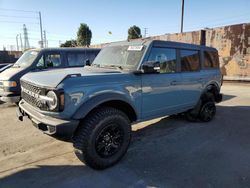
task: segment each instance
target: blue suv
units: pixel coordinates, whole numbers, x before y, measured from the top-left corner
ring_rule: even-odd
[[[89,166],[96,169],[104,169],[116,163],[124,156],[130,143],[132,123],[175,114],[185,114],[188,120],[206,122],[212,120],[216,112],[215,103],[222,100],[220,89],[222,82],[222,76],[220,72],[218,54],[217,50],[209,47],[175,42],[152,40],[154,41],[141,41],[123,42],[113,43],[102,49],[91,66],[86,66],[82,68],[61,69],[36,73],[29,73],[21,78],[22,97],[16,114],[21,121],[27,115],[36,127],[48,134],[71,135],[76,155]]]

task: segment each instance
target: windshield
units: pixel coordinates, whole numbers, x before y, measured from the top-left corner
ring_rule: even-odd
[[[123,46],[112,46],[103,48],[96,58],[95,59],[92,65],[102,67],[114,67],[122,69],[135,69],[139,63],[144,52],[145,48],[146,47],[141,45],[139,46],[133,46],[125,45]]]
[[[37,56],[39,52],[40,51],[28,51],[24,53],[13,66],[14,67],[26,67],[32,64],[35,59]]]

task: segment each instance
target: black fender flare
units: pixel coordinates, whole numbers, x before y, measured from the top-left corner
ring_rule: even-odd
[[[207,85],[206,88],[202,94],[202,95],[206,95],[208,92],[212,93],[215,101],[216,102],[218,103],[222,101],[222,94],[220,94],[220,88],[218,84],[216,83],[211,83]]]
[[[138,115],[135,106],[129,100],[127,97],[121,94],[115,93],[106,93],[104,94],[100,94],[96,96],[93,97],[82,104],[78,109],[73,116],[73,119],[78,119],[76,120],[82,119],[92,110],[98,106],[106,102],[113,101],[121,101],[126,103],[131,106],[134,111],[136,114],[137,117]]]

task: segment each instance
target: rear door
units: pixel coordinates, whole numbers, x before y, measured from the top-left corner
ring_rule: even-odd
[[[147,61],[160,61],[160,73],[150,74],[142,74],[142,118],[145,119],[153,117],[162,116],[167,115],[172,113],[179,108],[180,100],[180,86],[176,83],[180,82],[181,77],[177,70],[177,53],[176,49],[172,48],[160,47],[152,47]]]
[[[181,85],[181,101],[183,108],[187,108],[192,107],[197,103],[201,93],[202,89],[202,84],[203,78],[201,70],[201,53],[199,50],[187,49],[180,49],[179,54],[180,54],[181,78],[180,87]]]

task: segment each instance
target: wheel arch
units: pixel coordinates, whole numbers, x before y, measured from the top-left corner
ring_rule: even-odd
[[[113,94],[107,93],[105,94],[99,95],[92,98],[87,101],[81,105],[81,106],[76,112],[73,116],[73,119],[82,119],[85,117],[92,111],[98,107],[103,106],[109,106],[120,110],[126,114],[130,120],[132,122],[136,121],[138,117],[138,113],[137,115],[136,109],[126,97],[120,94],[112,93]]]
[[[218,83],[214,82],[210,82],[205,88],[205,89],[202,94],[201,96],[203,99],[205,95],[205,98],[207,95],[208,97],[210,93],[213,94],[213,95],[215,102],[220,102],[222,99],[222,95],[220,93],[220,85],[219,87]]]

